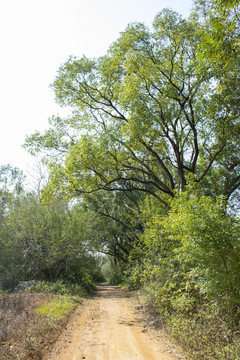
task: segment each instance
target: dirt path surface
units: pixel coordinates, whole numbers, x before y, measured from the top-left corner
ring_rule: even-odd
[[[77,309],[69,323],[47,360],[78,360],[82,359],[93,360],[171,360],[182,359],[182,356],[176,354],[176,350],[166,339],[161,332],[147,326],[145,321],[143,321],[140,311],[137,311],[137,301],[130,297],[128,293],[118,287],[112,286],[101,285],[93,298],[86,300],[85,304]]]

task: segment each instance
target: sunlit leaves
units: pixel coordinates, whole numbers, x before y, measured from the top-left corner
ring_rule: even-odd
[[[176,257],[180,262],[193,269],[195,280],[202,292],[211,297],[213,292],[215,297],[218,292],[219,296],[218,301],[221,302],[221,290],[228,296],[225,300],[225,307],[230,301],[239,303],[239,261],[240,257],[239,234],[239,222],[231,218],[226,212],[226,203],[220,198],[215,201],[210,197],[197,197],[193,195],[182,194],[179,199],[174,201],[168,220],[165,225],[172,238],[178,240],[180,245],[175,249]]]
[[[102,190],[137,190],[151,194],[162,201],[163,192],[173,198],[174,190],[184,191],[189,173],[196,174],[196,181],[202,182],[227,144],[226,139],[232,124],[231,114],[216,93],[216,75],[204,65],[200,66],[199,46],[203,38],[204,27],[193,19],[187,20],[171,10],[164,10],[155,17],[152,32],[142,23],[132,23],[111,46],[105,56],[95,59],[69,57],[67,62],[60,67],[56,78],[52,85],[58,102],[64,106],[70,106],[73,112],[72,117],[64,119],[53,117],[50,122],[52,128],[43,134],[36,133],[26,140],[26,146],[33,152],[46,151],[50,156],[48,161],[52,170],[52,190],[62,183],[65,192],[70,191],[73,195],[74,190],[87,193]],[[63,182],[56,180],[60,169]]]

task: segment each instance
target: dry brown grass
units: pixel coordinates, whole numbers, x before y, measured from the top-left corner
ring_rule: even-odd
[[[38,360],[42,359],[44,354],[49,351],[50,348],[57,338],[64,323],[63,321],[54,322],[38,315],[35,309],[42,305],[49,300],[52,296],[48,294],[38,293],[26,293],[11,294],[0,294],[0,360]]]

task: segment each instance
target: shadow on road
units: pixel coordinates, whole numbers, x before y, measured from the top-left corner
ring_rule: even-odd
[[[111,298],[130,298],[132,294],[118,286],[109,285],[108,283],[99,283],[97,286],[97,290],[94,295],[94,297]]]

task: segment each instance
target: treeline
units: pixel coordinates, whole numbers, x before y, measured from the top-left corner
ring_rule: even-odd
[[[84,235],[86,232],[85,228],[90,221],[83,209],[76,205],[72,205],[62,199],[55,198],[50,202],[46,203],[39,197],[39,193],[35,191],[28,192],[24,191],[24,176],[19,170],[8,165],[0,167],[0,211],[0,249],[0,286],[3,290],[12,289],[20,282],[24,280],[54,281],[61,280],[72,283],[81,284],[88,290],[92,290],[94,282],[105,280],[100,270],[100,263],[89,247],[88,242]]]
[[[156,15],[151,30],[141,23],[130,24],[110,47],[106,55],[96,59],[70,57],[60,68],[52,86],[59,104],[73,109],[68,118],[53,117],[49,120],[50,128],[43,134],[37,132],[26,139],[25,146],[33,155],[44,154],[44,161],[49,167],[49,181],[37,198],[27,194],[15,196],[5,210],[1,238],[6,256],[0,261],[3,268],[19,266],[19,274],[27,268],[31,277],[35,276],[34,270],[46,278],[62,276],[76,277],[79,269],[94,269],[95,254],[104,253],[113,259],[112,282],[126,282],[130,288],[145,289],[178,341],[197,359],[239,359],[240,283],[239,195],[240,176],[239,137],[239,1],[202,1],[195,1],[194,10],[187,20],[175,12],[166,9]]]

